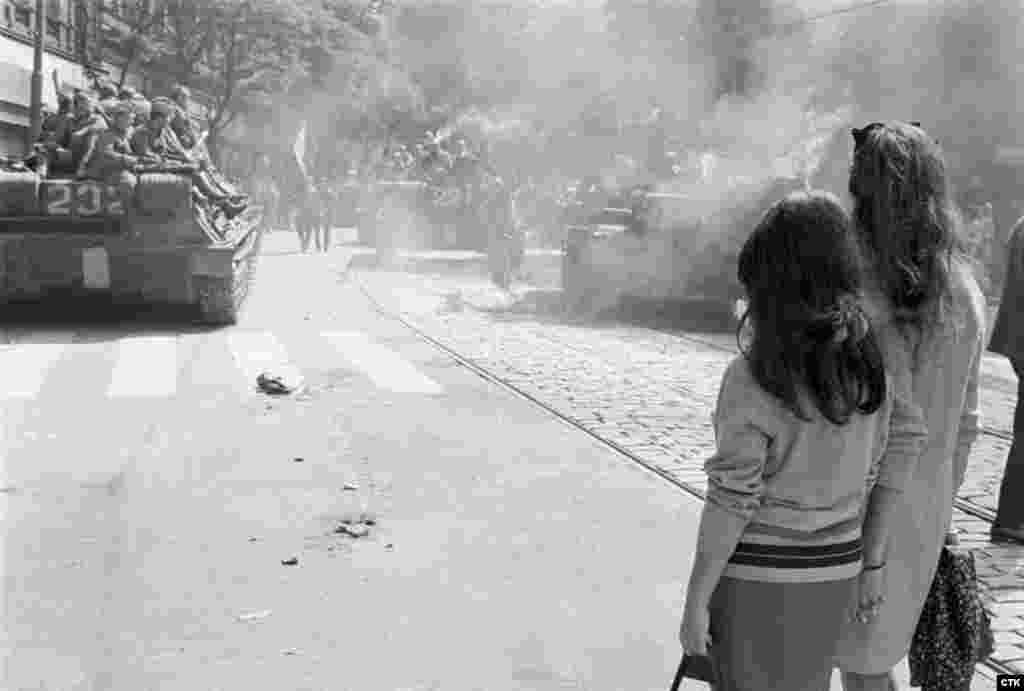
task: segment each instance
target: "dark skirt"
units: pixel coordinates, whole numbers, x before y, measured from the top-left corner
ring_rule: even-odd
[[[719,682],[715,691],[828,691],[834,664],[833,655],[855,598],[856,578],[818,583],[773,583],[741,580],[723,577],[713,595],[710,606],[711,651]]]

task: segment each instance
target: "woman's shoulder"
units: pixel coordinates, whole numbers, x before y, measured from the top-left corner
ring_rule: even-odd
[[[975,332],[981,332],[983,337],[987,310],[986,299],[976,278],[973,268],[967,259],[956,259],[951,263],[950,283],[952,302],[952,320],[958,331],[966,327]]]
[[[780,406],[775,397],[764,389],[757,380],[753,372],[750,362],[746,356],[741,354],[734,357],[727,366],[723,375],[719,398],[719,403],[735,410],[741,409],[751,414],[758,414],[767,413],[773,416],[778,415]]]

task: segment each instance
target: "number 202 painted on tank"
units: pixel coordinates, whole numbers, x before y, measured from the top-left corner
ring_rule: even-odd
[[[124,205],[117,187],[94,181],[61,181],[48,184],[45,196],[45,211],[47,215],[88,217],[103,215],[124,215]]]

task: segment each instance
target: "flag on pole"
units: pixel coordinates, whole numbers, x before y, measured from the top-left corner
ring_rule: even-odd
[[[304,120],[301,125],[295,139],[293,147],[293,152],[298,166],[303,176],[309,178],[305,164],[307,122]]]

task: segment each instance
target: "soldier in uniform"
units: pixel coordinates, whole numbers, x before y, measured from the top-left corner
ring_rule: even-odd
[[[171,128],[186,151],[190,153],[193,159],[203,164],[209,175],[210,182],[224,194],[233,198],[247,199],[246,195],[239,193],[212,165],[208,151],[196,125],[191,116],[192,109],[191,92],[186,86],[178,84],[172,89],[170,101],[176,106],[176,110],[169,123]]]
[[[199,135],[198,130],[191,118],[191,94],[188,88],[182,85],[176,85],[171,91],[171,101],[177,106],[177,110],[170,123],[175,134],[186,149],[194,150],[199,142]]]
[[[316,247],[319,251],[326,252],[330,250],[332,230],[335,221],[337,200],[336,186],[329,178],[323,177],[317,187],[317,205],[319,212],[319,219],[317,225],[314,229]]]
[[[137,180],[136,170],[141,163],[155,162],[154,158],[145,158],[138,156],[132,151],[130,141],[130,130],[136,114],[128,104],[117,103],[109,108],[111,123],[109,128],[99,133],[95,138],[94,144],[80,163],[80,176],[99,180],[119,188],[120,197],[126,204],[133,199]]]
[[[117,89],[107,80],[100,80],[96,86],[97,99],[100,112],[109,126],[112,122],[113,118],[112,109],[120,102]]]
[[[136,130],[131,137],[131,148],[133,153],[154,162],[149,170],[159,170],[190,175],[197,198],[202,204],[208,200],[220,207],[230,219],[245,210],[246,206],[241,198],[227,195],[214,184],[203,163],[195,159],[181,144],[169,124],[175,110],[171,104],[159,100],[152,103],[149,121],[145,126]],[[130,108],[129,104],[122,104]]]
[[[56,160],[59,139],[67,133],[69,125],[73,118],[73,103],[72,92],[65,88],[57,91],[58,109],[55,113],[46,114],[43,119],[39,139],[34,146],[33,151],[27,160],[40,176],[47,177],[52,166],[56,165],[55,172],[59,172],[59,164]]]
[[[51,145],[47,147],[49,172],[56,173],[76,174],[82,171],[82,164],[99,133],[107,129],[106,120],[98,113],[96,103],[91,94],[84,91],[76,91],[73,97],[73,116],[66,120],[54,134]]]
[[[133,87],[126,86],[119,91],[118,96],[121,102],[127,103],[133,108],[135,115],[135,120],[134,125],[137,127],[145,126],[149,119],[151,108],[150,102]]]

